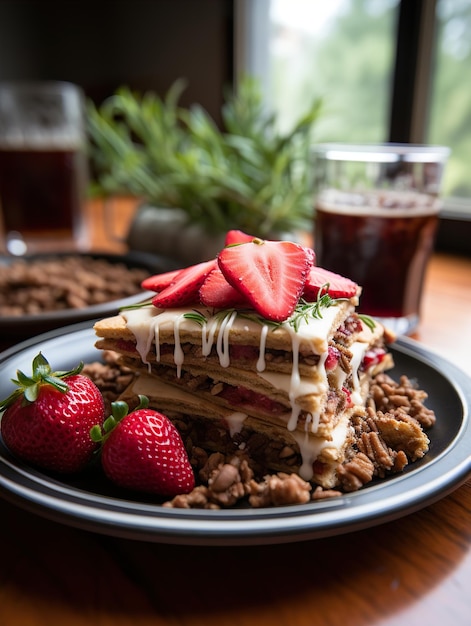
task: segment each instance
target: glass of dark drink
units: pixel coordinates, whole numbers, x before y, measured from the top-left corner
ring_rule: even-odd
[[[316,205],[315,210],[314,243],[318,264],[332,271],[347,276],[362,286],[359,310],[381,321],[398,334],[411,334],[419,324],[422,291],[427,265],[433,248],[440,207],[439,197],[443,172],[449,153],[449,148],[403,144],[357,145],[325,144],[315,148]]]
[[[53,250],[82,250],[88,247],[83,208],[88,181],[86,147],[86,137],[83,93],[79,87],[70,83],[53,81],[49,82],[0,82],[0,208],[3,252],[15,255]]]

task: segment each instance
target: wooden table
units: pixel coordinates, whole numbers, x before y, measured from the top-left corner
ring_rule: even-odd
[[[161,545],[103,536],[54,523],[0,501],[2,544],[0,563],[0,626],[246,626],[379,625],[384,626],[469,625],[471,617],[471,483],[470,479],[451,495],[419,512],[375,528],[326,539],[284,545],[226,548]],[[460,366],[471,376],[471,260],[436,254],[428,274],[421,327],[417,337],[425,345]],[[94,244],[103,249],[103,241],[94,238]]]

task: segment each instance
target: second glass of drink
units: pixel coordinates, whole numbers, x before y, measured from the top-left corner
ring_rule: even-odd
[[[315,149],[316,200],[314,238],[318,265],[351,278],[363,288],[358,311],[380,319],[397,334],[410,334],[418,327],[422,292],[427,264],[433,248],[440,206],[439,196],[443,172],[449,153],[449,148],[403,144],[355,145],[347,144],[323,144]]]

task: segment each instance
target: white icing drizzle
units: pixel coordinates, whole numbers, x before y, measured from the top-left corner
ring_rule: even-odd
[[[309,481],[313,476],[313,464],[324,450],[328,448],[335,452],[334,456],[340,457],[340,452],[344,445],[349,427],[349,419],[344,415],[343,418],[335,428],[332,433],[332,440],[326,440],[323,438],[318,438],[311,436],[306,432],[302,433],[298,431],[293,432],[293,436],[297,442],[299,447],[302,459],[302,463],[298,474],[305,480]]]
[[[156,358],[157,362],[160,362],[161,355],[160,344],[160,328],[158,323],[154,323],[154,334],[156,350]],[[156,321],[159,319],[155,317]]]
[[[352,345],[350,349],[353,355],[351,360],[352,374],[352,402],[355,404],[362,404],[363,400],[361,396],[361,392],[359,376],[359,369],[369,344],[357,342]]]
[[[320,398],[328,389],[328,384],[325,363],[328,353],[327,336],[338,313],[338,309],[335,305],[323,311],[323,317],[301,320],[296,332],[288,322],[281,325],[290,335],[292,343],[293,365],[290,375],[269,372],[265,371],[266,340],[269,329],[268,325],[238,317],[237,312],[233,311],[224,317],[212,315],[208,309],[199,310],[206,319],[202,329],[202,355],[209,356],[217,334],[216,347],[220,365],[227,368],[230,364],[229,338],[231,329],[260,332],[259,355],[256,368],[259,374],[273,386],[284,390],[288,395],[291,406],[291,414],[288,420],[287,428],[291,431],[295,431],[302,410],[297,400],[300,396],[309,395]],[[165,324],[173,328],[175,341],[174,360],[177,367],[177,374],[180,378],[184,357],[180,336],[180,329],[197,321],[184,318],[187,309],[164,310],[148,307],[128,311],[123,314],[128,327],[136,337],[136,348],[144,363],[148,363],[147,354],[154,338],[156,343],[156,361],[160,360],[160,330]],[[302,343],[308,343],[314,353],[320,355],[316,378],[311,379],[301,378],[299,370],[299,352]],[[319,402],[319,410],[313,413],[306,428],[312,433],[317,432],[322,407]]]
[[[336,389],[341,389],[343,386],[347,377],[347,373],[337,364],[334,371],[330,372],[332,382]]]
[[[174,327],[174,336],[175,340],[174,355],[174,361],[177,367],[177,377],[180,378],[181,376],[181,369],[184,359],[184,353],[181,345],[180,338],[180,326],[181,322],[184,318],[181,316],[175,320]]]
[[[296,331],[287,323],[283,325],[290,335],[292,343],[293,363],[291,376],[280,374],[265,372],[266,339],[269,328],[265,323],[260,327],[259,323],[238,318],[235,310],[223,318],[209,315],[207,310],[201,311],[207,320],[202,328],[202,354],[207,357],[210,353],[217,333],[216,345],[219,361],[222,367],[228,367],[230,363],[229,340],[230,330],[234,327],[252,330],[256,327],[260,332],[260,344],[257,371],[273,386],[283,389],[288,395],[292,409],[287,428],[292,431],[296,429],[301,409],[297,402],[297,398],[303,395],[321,395],[328,389],[326,370],[324,366],[328,347],[326,337],[337,313],[334,306],[325,310],[323,317],[302,321]],[[181,377],[181,369],[185,358],[180,339],[180,329],[183,325],[197,323],[184,317],[185,310],[162,310],[149,307],[127,311],[124,316],[128,327],[136,337],[136,347],[143,362],[148,364],[147,354],[154,337],[156,344],[156,360],[160,362],[160,328],[165,324],[173,325],[175,342],[174,359],[177,369],[177,375]],[[299,370],[299,350],[302,342],[308,342],[313,350],[320,355],[317,380],[302,379]],[[317,431],[320,414],[320,410],[312,415],[311,432]]]
[[[311,379],[307,379],[300,376],[299,371],[299,344],[296,348],[296,342],[294,339],[293,344],[293,366],[291,375],[272,372],[264,372],[259,375],[273,386],[286,392],[290,400],[291,406],[291,415],[288,421],[287,429],[291,431],[296,429],[300,413],[302,409],[296,400],[301,396],[310,395],[320,399],[327,392],[328,388],[327,371],[326,373],[325,364],[327,357],[327,352],[320,355],[317,369],[316,376]],[[318,404],[318,410],[311,415],[310,430],[312,433],[316,433],[318,428],[322,406],[320,402]]]
[[[214,340],[215,334],[219,324],[218,319],[212,316],[209,321],[205,322],[202,329],[202,352],[203,356],[207,356],[210,354]]]
[[[266,366],[265,360],[266,340],[267,335],[268,331],[268,325],[264,324],[261,331],[260,335],[260,339],[259,356],[256,366],[257,371],[260,372],[264,371]]]
[[[229,341],[229,334],[233,324],[237,316],[237,312],[233,311],[230,315],[225,317],[220,324],[217,340],[217,351],[221,367],[228,367],[230,364],[230,354],[229,350],[230,346]]]
[[[316,411],[315,413],[310,415],[311,421],[311,432],[313,433],[317,433],[319,427],[320,421],[320,411]]]
[[[150,329],[152,329],[152,320],[150,315],[133,315],[134,311],[124,312],[123,315],[127,326],[135,336],[136,340],[136,349],[140,356],[143,363],[147,365],[150,372],[151,365],[147,358],[147,355],[151,346],[153,337],[147,325],[149,321],[151,322]]]

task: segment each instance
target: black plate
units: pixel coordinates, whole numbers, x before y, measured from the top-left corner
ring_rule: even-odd
[[[138,302],[148,296],[148,293],[141,293],[132,296],[80,309],[71,309],[45,312],[38,314],[15,316],[0,316],[0,333],[4,341],[5,337],[12,338],[16,343],[44,332],[83,321],[113,315],[122,307]],[[159,273],[177,268],[176,262],[168,258],[142,252],[132,252],[122,255],[95,252],[85,253],[55,253],[20,257],[26,261],[31,260],[52,258],[63,258],[67,256],[84,256],[107,261],[111,263],[124,263],[127,267],[147,270],[150,275]],[[18,257],[0,256],[0,265],[7,265],[18,260]],[[10,340],[9,345],[14,342]]]
[[[415,379],[429,394],[427,405],[437,413],[437,423],[429,434],[431,441],[430,451],[423,460],[410,465],[405,472],[351,494],[328,500],[301,505],[262,509],[238,509],[211,511],[166,509],[147,499],[122,494],[105,482],[84,476],[78,481],[58,480],[13,458],[0,441],[0,490],[7,499],[33,512],[54,520],[84,529],[121,537],[168,543],[203,545],[235,545],[290,542],[330,536],[373,526],[403,516],[428,505],[448,494],[463,482],[471,471],[471,432],[469,412],[471,404],[471,380],[455,366],[410,339],[401,338],[391,347],[396,364],[392,374],[396,379],[402,374]],[[12,387],[10,380],[18,369],[30,372],[32,359],[40,349],[55,369],[68,369],[81,360],[89,363],[100,355],[94,347],[95,336],[88,322],[36,337],[0,354],[0,398],[7,397]]]

